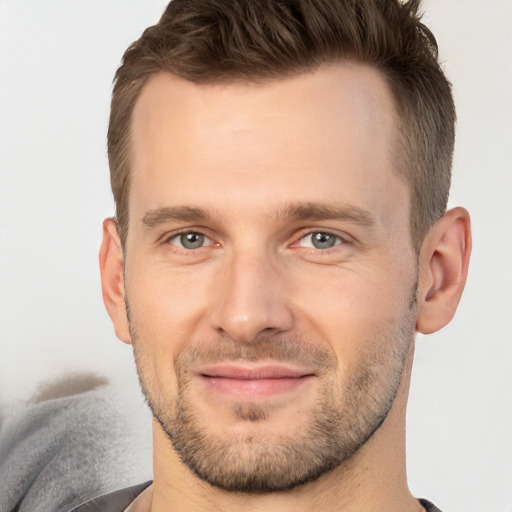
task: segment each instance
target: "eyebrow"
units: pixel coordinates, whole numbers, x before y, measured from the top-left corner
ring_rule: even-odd
[[[314,221],[335,220],[348,222],[365,227],[371,227],[375,225],[375,219],[369,212],[354,205],[347,205],[341,206],[329,204],[308,202],[306,203],[295,203],[283,205],[275,210],[272,215],[277,221],[281,219],[303,221]],[[152,210],[148,210],[142,218],[142,223],[149,228],[153,228],[170,221],[201,222],[207,221],[211,219],[211,215],[205,210],[201,208],[188,206],[177,206],[173,207],[163,207]]]
[[[372,227],[377,223],[371,213],[359,207],[352,205],[348,205],[340,206],[331,204],[315,203],[302,203],[287,205],[278,213],[277,217],[282,217],[305,221],[306,220],[314,221],[333,220],[345,221],[365,227]]]
[[[187,206],[177,206],[175,207],[164,207],[147,211],[142,219],[142,223],[149,228],[153,228],[170,221],[182,221],[193,222],[209,220],[210,216],[205,210],[200,208]]]

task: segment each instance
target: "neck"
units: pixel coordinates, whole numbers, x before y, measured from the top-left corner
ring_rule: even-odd
[[[233,493],[216,488],[201,480],[182,463],[157,421],[153,423],[154,445],[154,480],[151,512],[168,511],[171,505],[174,512],[236,511],[243,510],[248,512],[265,510],[275,512],[337,511],[350,512],[370,512],[423,511],[422,507],[411,494],[407,485],[405,459],[405,414],[414,346],[412,344],[398,393],[392,408],[384,422],[371,438],[352,458],[315,481],[287,491],[262,494]]]

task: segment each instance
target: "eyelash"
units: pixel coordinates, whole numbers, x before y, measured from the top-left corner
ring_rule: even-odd
[[[188,249],[180,247],[171,243],[171,240],[176,239],[183,235],[194,234],[202,236],[211,241],[212,243],[208,245],[199,247],[199,249],[206,247],[218,245],[212,240],[210,236],[209,236],[199,229],[183,229],[183,230],[176,232],[168,236],[163,236],[163,243],[178,250],[181,250],[187,252],[192,252],[198,249]]]
[[[301,232],[295,237],[295,241],[291,244],[291,248],[301,250],[305,254],[311,255],[313,257],[325,256],[326,257],[331,255],[338,254],[338,251],[345,246],[350,244],[352,240],[349,236],[344,233],[335,232],[328,229],[317,228],[315,229],[306,229]],[[308,237],[311,237],[315,234],[321,234],[330,236],[335,238],[335,242],[333,246],[324,248],[320,248],[314,247],[312,241],[310,246],[299,245]]]
[[[219,246],[219,243],[215,243],[213,239],[200,229],[192,229],[188,228],[171,234],[171,235],[162,237],[165,244],[177,250],[183,251],[186,253],[192,253],[204,248],[214,246]],[[317,229],[313,229],[305,230],[298,235],[289,247],[301,247],[297,244],[308,237],[317,234],[321,234],[334,237],[336,240],[333,246],[325,248],[303,247],[303,249],[320,253],[328,253],[333,249],[341,245],[349,243],[348,237],[338,234],[328,230]],[[208,245],[203,245],[197,248],[188,249],[184,247],[180,247],[170,242],[174,239],[187,234],[194,234],[202,236],[211,241]]]
[[[311,237],[311,244],[314,245],[312,237],[317,234],[326,235],[335,239],[334,245],[330,247],[324,248],[323,249],[316,247],[307,247],[310,249],[317,250],[323,252],[327,252],[328,250],[340,245],[346,244],[346,240],[341,236],[337,234],[327,230],[316,230],[310,231],[304,233],[298,238],[296,243],[304,240],[309,237]]]

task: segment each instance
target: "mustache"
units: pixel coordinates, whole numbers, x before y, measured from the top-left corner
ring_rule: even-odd
[[[182,370],[201,365],[205,365],[223,362],[249,362],[268,361],[301,365],[321,373],[337,368],[337,359],[333,351],[324,346],[319,346],[318,342],[314,343],[291,337],[261,338],[243,343],[235,341],[229,338],[224,337],[211,341],[198,341],[189,346],[174,357],[174,368]]]

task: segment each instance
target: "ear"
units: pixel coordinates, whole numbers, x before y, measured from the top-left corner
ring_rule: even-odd
[[[115,332],[118,338],[125,343],[131,343],[131,339],[125,301],[125,295],[123,269],[123,255],[122,246],[118,232],[116,219],[112,218],[106,218],[103,223],[103,237],[99,255],[102,291],[103,299],[108,313],[113,323]]]
[[[429,334],[437,331],[449,323],[454,316],[466,282],[471,249],[470,217],[466,209],[458,207],[446,212],[444,216],[435,223],[425,238],[421,248],[419,260],[420,276],[419,280],[418,311],[416,327],[417,331],[424,334]]]

